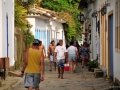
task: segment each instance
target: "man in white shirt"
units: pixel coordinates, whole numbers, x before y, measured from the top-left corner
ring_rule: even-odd
[[[74,73],[73,72],[75,73],[76,67],[76,60],[78,55],[78,51],[76,47],[72,45],[74,45],[74,42],[70,42],[70,46],[67,50],[68,54],[68,58],[70,65],[70,73]]]
[[[54,57],[56,57],[57,58],[57,64],[58,64],[58,78],[60,78],[61,77],[61,79],[63,79],[63,73],[64,73],[64,63],[65,63],[65,58],[68,58],[66,57],[67,56],[67,51],[65,46],[63,46],[63,40],[59,40],[59,46],[58,46],[55,49]],[[60,69],[61,69],[61,72],[60,72]],[[68,62],[66,61],[66,62]],[[66,59],[67,60],[67,59]]]

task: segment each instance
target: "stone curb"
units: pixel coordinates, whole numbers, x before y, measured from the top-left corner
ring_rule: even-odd
[[[0,81],[1,85],[0,90],[11,90],[12,87],[17,85],[17,83],[19,80],[19,74],[15,73],[17,72],[9,71],[8,73],[8,77],[7,75],[6,80],[2,80]]]

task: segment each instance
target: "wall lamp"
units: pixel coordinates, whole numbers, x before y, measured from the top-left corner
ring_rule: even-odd
[[[90,18],[85,17],[84,14],[80,14],[82,13],[78,14],[78,18],[79,22],[84,23],[84,21],[85,21]]]
[[[101,15],[104,16],[107,12],[107,6],[110,6],[110,3],[106,3],[101,10]]]
[[[96,18],[96,33],[97,31],[97,21],[98,11],[96,9],[92,14],[91,16],[94,18]]]
[[[84,14],[80,14],[82,13],[78,14],[78,18],[79,22],[84,23]]]
[[[92,14],[91,16],[93,17],[97,17],[98,15],[98,13],[96,9]]]

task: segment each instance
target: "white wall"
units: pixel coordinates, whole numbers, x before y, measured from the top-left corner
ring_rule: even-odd
[[[113,0],[111,0],[111,4],[109,8],[110,10],[114,9],[113,12],[113,21],[114,19],[113,24],[113,38],[114,36],[113,41],[113,52],[114,50],[113,55],[113,60],[114,74],[114,78],[117,78],[120,82],[120,53],[116,53],[115,50],[115,1]],[[119,6],[119,8],[120,8],[120,7]]]
[[[107,25],[106,40],[106,65],[107,75],[108,73],[108,11],[109,13],[112,9],[113,11],[113,49],[114,53],[113,51],[114,56],[113,54],[113,60],[114,74],[114,78],[117,78],[120,82],[120,66],[119,68],[120,64],[120,54],[115,52],[115,0],[108,0],[106,1],[108,1],[109,4],[110,2],[110,6],[107,6],[107,14],[106,15]],[[99,10],[100,7],[101,9],[101,5],[107,0],[100,0],[95,0],[97,1],[93,3],[93,7],[92,11],[96,10],[94,9]],[[101,38],[100,39],[100,65],[102,65],[102,51]],[[93,29],[95,32],[96,28],[94,27],[97,27],[93,25]],[[92,7],[90,3],[89,8],[90,9]],[[95,22],[97,21],[93,20],[93,24],[95,24]],[[100,37],[102,37],[101,31],[100,33]],[[93,36],[95,35],[93,31],[93,35],[94,34]],[[101,27],[100,28],[101,30]],[[94,48],[94,45],[93,46]]]
[[[96,45],[97,39],[96,35],[97,37],[96,28],[96,18],[94,18],[90,15],[94,12],[95,9],[96,11],[97,5],[93,5],[96,4],[96,2],[93,4],[94,3],[89,4],[87,9],[85,9],[84,13],[85,11],[85,17],[86,15],[88,19],[89,17],[91,21],[91,43],[90,47],[91,51],[91,56],[90,54],[91,59],[94,59],[95,61],[97,52],[96,50],[97,48]],[[92,9],[91,10],[91,11],[88,10]],[[89,12],[89,13],[88,14],[88,12]]]
[[[2,37],[2,13],[1,15],[2,11],[2,0],[0,0],[0,41],[1,43],[3,38]],[[4,45],[0,44],[0,57],[4,56],[2,54],[2,46]]]
[[[27,19],[32,26],[31,31],[34,36],[35,32],[35,18],[27,18]]]
[[[57,37],[55,33],[55,38],[56,38],[60,39],[58,40],[63,39],[63,45],[65,45],[65,37],[62,24],[60,22],[52,21],[51,23],[52,27],[53,25],[52,30],[54,30],[59,33],[59,37],[58,35]],[[56,39],[56,43],[57,45],[57,41]]]
[[[32,26],[31,30],[33,35],[35,35],[35,28],[40,29],[46,30],[46,34],[48,29],[49,31],[49,25],[51,25],[50,33],[52,29],[54,32],[55,30],[55,35],[51,34],[50,39],[51,42],[52,38],[52,36],[55,41],[57,45],[57,42],[56,38],[57,36],[58,38],[58,34],[56,37],[56,33],[56,32],[60,32],[59,33],[59,39],[62,39],[62,35],[63,27],[61,23],[56,21],[49,20],[45,19],[44,21],[44,19],[33,16],[29,16],[28,18],[27,16],[27,19]],[[63,36],[63,42],[64,40],[63,44],[65,45],[65,36]],[[46,45],[48,45],[48,44],[46,40]],[[46,51],[46,56],[47,54],[47,49]],[[57,28],[56,29],[56,27],[57,27]]]
[[[1,5],[0,5],[1,9],[0,7],[0,13],[1,11],[2,15],[0,15],[0,19],[1,25],[0,27],[1,31],[0,29],[0,34],[2,34],[0,38],[1,45],[0,46],[0,57],[7,57],[7,37],[6,30],[7,32],[6,21],[6,17],[8,14],[8,45],[9,43],[8,50],[8,56],[10,59],[10,66],[14,65],[14,0],[0,0],[0,4],[3,4]]]

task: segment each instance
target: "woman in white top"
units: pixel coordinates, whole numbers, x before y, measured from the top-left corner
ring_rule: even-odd
[[[70,65],[70,73],[74,73],[73,72],[75,73],[76,67],[76,59],[78,55],[78,51],[76,47],[72,45],[74,45],[74,42],[70,42],[70,48],[69,46],[67,50],[68,54],[68,58]]]

